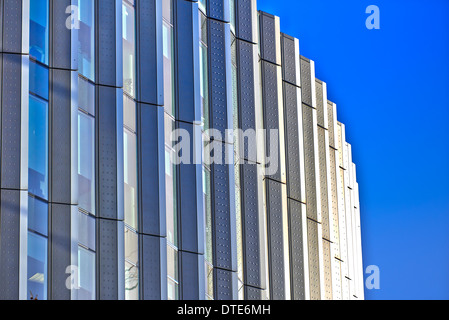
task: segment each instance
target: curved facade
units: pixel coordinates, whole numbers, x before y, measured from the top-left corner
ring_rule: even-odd
[[[364,299],[358,184],[344,125],[337,121],[336,104],[327,99],[327,84],[315,77],[314,62],[300,55],[299,40],[281,32],[279,18],[257,10],[256,0],[0,0],[1,171],[0,176],[0,299],[148,299],[155,300]]]

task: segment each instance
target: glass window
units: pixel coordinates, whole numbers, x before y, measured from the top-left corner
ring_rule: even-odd
[[[95,235],[96,237],[95,226],[95,218],[89,215],[79,212],[78,228],[79,230],[78,239],[78,243],[94,251],[96,250]]]
[[[78,39],[78,63],[79,73],[93,81],[95,80],[94,73],[95,75],[95,34],[94,25],[95,21],[94,6],[94,0],[78,0],[79,16],[80,27],[78,31],[79,34]]]
[[[78,175],[79,207],[95,215],[95,151],[94,144],[95,146],[94,137],[95,137],[94,120],[91,116],[87,115],[80,111],[78,115]]]
[[[95,294],[95,253],[85,249],[81,247],[78,247],[78,272],[79,270],[78,279],[78,287],[79,285],[78,298],[80,300],[95,300],[96,295]]]
[[[207,0],[199,0],[199,7],[206,15],[206,10]]]
[[[128,300],[138,300],[139,298],[139,272],[137,266],[136,266],[132,264],[127,261],[125,261],[125,299]]]
[[[36,198],[32,197],[28,197],[28,228],[44,236],[48,236],[48,204]]]
[[[125,246],[125,259],[130,262],[136,265],[138,265],[138,234],[127,227],[125,229],[125,236],[124,240]]]
[[[236,21],[235,8],[235,0],[229,0],[230,13],[230,17],[231,31],[233,31],[235,34],[235,25]]]
[[[48,64],[49,40],[49,0],[30,0],[30,56],[34,58],[41,63]]]
[[[36,234],[32,232],[28,232],[28,247],[27,270],[27,288],[28,292],[31,296],[40,300],[47,300],[47,272],[48,268],[47,263],[47,238]]]
[[[31,95],[30,94],[29,109],[29,192],[39,197],[48,200],[48,103],[45,101]]]
[[[204,130],[209,129],[209,113],[208,90],[208,60],[207,37],[207,18],[202,14],[200,14],[200,34],[201,38],[200,45],[200,85],[201,89],[202,117],[202,121]]]
[[[29,67],[30,69],[29,90],[34,94],[48,101],[49,83],[49,73],[48,68],[40,64],[33,61],[30,61]]]
[[[124,124],[130,131],[135,132],[136,132],[136,104],[133,99],[130,98],[126,95],[124,95]]]
[[[163,47],[164,79],[164,98],[165,110],[168,114],[173,115],[175,114],[174,101],[174,80],[173,53],[173,36],[172,27],[164,21],[163,24]]]
[[[124,129],[124,180],[125,216],[125,221],[128,225],[137,230],[137,148],[136,135],[132,133],[126,129]]]
[[[80,77],[78,79],[78,107],[91,115],[95,116],[95,86],[91,83]]]
[[[123,61],[124,91],[130,95],[134,97],[135,95],[135,68],[136,70],[135,61],[135,17],[134,8],[127,3],[123,3]]]
[[[163,2],[162,0],[163,19],[164,19],[170,24],[172,24],[173,14],[173,5],[172,0],[164,0]]]
[[[171,138],[171,134],[174,129],[175,125],[174,120],[169,116],[165,113],[165,159],[166,193],[166,212],[167,234],[167,238],[169,242],[176,246],[177,246],[178,242],[177,227],[177,206],[176,177],[176,166],[171,159],[175,156],[175,152],[172,146]]]

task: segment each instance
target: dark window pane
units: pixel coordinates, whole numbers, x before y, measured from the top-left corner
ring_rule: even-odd
[[[33,94],[37,95],[46,100],[48,100],[49,84],[49,73],[48,68],[30,60],[30,66],[29,64],[30,72],[29,89]]]
[[[48,204],[40,200],[33,197],[28,197],[28,228],[39,233],[43,235],[48,236]]]
[[[48,65],[48,39],[49,35],[48,28],[49,22],[48,18],[49,8],[49,0],[30,0],[30,55],[40,62]]]

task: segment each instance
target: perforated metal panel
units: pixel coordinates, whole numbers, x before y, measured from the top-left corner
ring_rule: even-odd
[[[52,48],[52,58],[49,62],[51,68],[56,68],[69,70],[75,68],[73,61],[75,60],[73,56],[76,54],[76,49],[72,47],[72,37],[71,33],[72,30],[66,27],[66,23],[68,15],[65,14],[66,8],[72,4],[71,0],[62,0],[50,2],[50,12],[52,13],[50,21],[50,32],[53,36],[51,38],[50,48]],[[75,40],[73,44],[76,45]]]
[[[285,287],[285,257],[284,246],[283,211],[283,203],[282,184],[278,182],[266,179],[267,203],[268,242],[268,246],[270,269],[270,292],[272,300],[284,299],[286,298]]]
[[[71,291],[66,286],[67,275],[66,272],[66,268],[71,265],[71,245],[72,245],[70,236],[71,232],[71,206],[69,205],[51,204],[51,228],[49,245],[50,244],[51,281],[50,285],[51,289],[51,299],[58,300],[70,300],[71,296]]]
[[[334,104],[332,102],[328,101],[327,105],[328,119],[329,139],[329,145],[335,149],[337,148],[335,136],[336,134],[336,126],[335,122],[336,116],[336,108]]]
[[[167,272],[166,264],[167,258],[167,251],[166,239],[158,237],[144,235],[140,235],[139,249],[141,253],[140,265],[142,292],[142,299],[149,300],[167,299],[167,288],[166,284]]]
[[[289,214],[290,240],[291,271],[292,291],[292,299],[297,300],[305,300],[305,264],[308,263],[305,258],[304,247],[304,233],[307,232],[307,227],[303,223],[303,217],[306,213],[306,208],[305,204],[289,199],[288,202]]]
[[[260,236],[259,231],[260,225],[258,207],[259,198],[258,197],[257,164],[244,164],[239,167],[241,167],[241,188],[243,192],[242,199],[242,210],[244,234],[244,238],[243,242],[245,266],[244,275],[246,284],[257,287],[261,287],[261,262]]]
[[[332,300],[333,299],[332,292],[333,294],[332,285],[332,268],[331,263],[332,259],[334,259],[331,254],[331,243],[324,239],[322,240],[323,246],[323,259],[324,281],[324,288],[325,294],[324,299],[328,300]]]
[[[310,60],[307,59],[303,57],[302,56],[300,60],[301,68],[301,78],[302,98],[302,102],[306,104],[311,107],[313,107],[312,88],[312,78],[311,65]]]
[[[208,20],[209,50],[209,56],[210,80],[209,78],[211,104],[210,111],[211,128],[220,131],[223,138],[227,137],[224,130],[232,128],[232,103],[230,93],[232,92],[230,68],[226,65],[228,59],[230,59],[230,38],[229,25],[213,20]]]
[[[215,288],[214,299],[219,300],[235,300],[237,297],[237,275],[235,272],[219,269],[214,268],[215,279],[214,288]]]
[[[283,79],[285,81],[296,86],[300,86],[300,78],[299,53],[299,49],[298,40],[285,34],[281,34],[282,61]]]
[[[318,126],[318,148],[319,154],[320,186],[320,191],[321,213],[323,233],[323,238],[331,241],[330,228],[331,220],[330,211],[331,209],[329,205],[328,194],[328,143],[326,137],[328,135],[328,131]]]
[[[333,274],[333,299],[336,300],[341,300],[342,298],[342,285],[341,266],[341,261],[337,259],[334,259],[334,266],[335,266]]]
[[[308,219],[307,221],[308,239],[308,247],[309,269],[310,297],[311,300],[321,300],[320,277],[320,269],[319,246],[318,242],[323,240],[318,236],[318,223],[312,220]]]
[[[279,18],[272,15],[264,12],[259,12],[260,42],[260,48],[261,58],[266,61],[276,64],[281,65],[280,48]]]
[[[318,192],[317,187],[316,176],[317,174],[315,168],[317,160],[315,156],[315,138],[314,121],[313,119],[315,110],[303,104],[303,118],[304,146],[305,168],[306,195],[307,211],[307,216],[316,221],[318,220],[317,193]]]
[[[22,53],[23,49],[27,50],[30,48],[22,48],[22,36],[28,36],[28,30],[24,30],[23,26],[27,26],[24,24],[24,20],[30,18],[22,16],[24,11],[22,7],[23,1],[20,2],[16,1],[2,1],[3,11],[1,16],[3,27],[3,32],[1,36],[3,37],[2,52],[17,53]]]
[[[208,17],[218,20],[222,21],[229,22],[229,0],[208,0],[207,13]]]
[[[317,117],[317,121],[318,125],[324,128],[326,127],[325,121],[324,98],[323,92],[324,88],[323,82],[317,79],[315,80],[316,92],[316,99]]]
[[[331,147],[329,148],[330,162],[330,182],[331,196],[332,216],[333,232],[331,236],[331,240],[333,243],[334,248],[335,256],[336,257],[340,258],[340,247],[339,224],[339,217],[338,190],[339,186],[337,182],[337,171],[339,168],[337,169],[336,159],[336,155],[337,151],[336,151]]]
[[[2,190],[0,196],[0,258],[0,298],[3,300],[19,300],[19,285],[20,245],[20,195],[19,191],[6,190]]]
[[[51,172],[51,185],[51,202],[70,204],[72,191],[71,189],[72,171],[72,135],[71,137],[72,117],[71,106],[72,98],[71,94],[72,90],[71,86],[72,72],[65,70],[50,70],[50,84],[59,89],[50,91],[51,127],[50,131],[52,144],[51,153],[51,164],[50,168]]]
[[[236,10],[238,14],[236,16],[236,29],[237,37],[246,41],[253,42],[257,42],[257,36],[258,38],[256,27],[258,23],[256,14],[257,8],[256,0],[241,0],[236,2]]]

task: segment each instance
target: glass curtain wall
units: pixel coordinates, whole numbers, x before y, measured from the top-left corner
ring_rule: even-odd
[[[49,0],[30,0],[30,33],[29,98],[29,158],[28,173],[29,195],[28,200],[29,216],[28,220],[27,279],[27,290],[31,299],[46,300],[48,292],[48,213],[49,149],[49,68],[48,64],[49,58]]]
[[[172,160],[175,155],[174,144],[172,141],[171,134],[176,127],[175,120],[175,107],[174,82],[174,55],[173,0],[163,0],[163,53],[164,75],[164,105],[165,143],[165,165],[166,187],[166,212],[167,234],[167,278],[168,300],[179,300],[179,275],[178,240],[178,225],[177,202],[177,181],[176,166]]]
[[[211,169],[209,164],[210,162],[205,159],[210,156],[207,153],[203,152],[203,208],[204,212],[206,249],[205,254],[206,297],[209,301],[214,299],[213,260],[212,252],[213,248],[212,243],[212,222],[210,184]],[[204,146],[211,142],[208,134],[209,124],[209,109],[208,62],[208,36],[206,10],[206,0],[204,0],[199,3],[200,49],[200,79],[202,111],[202,125]]]
[[[95,108],[95,0],[78,0],[79,19],[78,56],[78,212],[78,300],[96,300],[96,239],[96,179],[96,152],[95,143],[96,131],[95,118],[96,114]]]
[[[124,131],[124,171],[125,233],[124,237],[125,247],[125,300],[139,300],[139,263],[138,246],[139,242],[138,231],[138,220],[137,216],[138,210],[137,179],[137,141],[135,88],[136,60],[136,39],[135,0],[123,0],[122,4],[123,64],[123,77],[124,95],[123,99]]]

